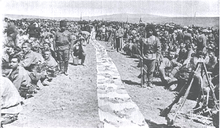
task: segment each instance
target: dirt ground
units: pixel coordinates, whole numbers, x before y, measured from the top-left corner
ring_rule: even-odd
[[[172,92],[168,90],[164,89],[164,86],[162,86],[162,83],[157,85],[153,88],[151,89],[145,88],[141,88],[140,82],[141,82],[139,78],[137,77],[140,73],[140,68],[137,67],[138,63],[138,58],[132,58],[122,52],[123,53],[115,52],[116,51],[110,49],[108,43],[103,42],[103,45],[106,46],[109,55],[113,60],[120,74],[121,78],[125,85],[125,87],[128,93],[134,102],[137,104],[145,118],[150,128],[169,128],[172,126],[166,126],[167,122],[165,118],[160,116],[159,115],[161,110],[168,106],[173,100],[175,96],[176,92]],[[180,115],[176,120],[174,124],[173,128],[179,128],[177,127],[186,128],[200,128],[205,127],[207,126],[202,124],[194,121],[190,119],[187,119],[185,115]],[[181,110],[181,113],[189,113],[191,109],[195,106],[196,102],[192,100],[187,100],[185,104]],[[155,81],[160,81],[160,79],[155,79]],[[174,108],[175,110],[175,105]]]
[[[17,121],[11,124],[5,126],[5,128],[17,127],[40,128],[49,127],[53,128],[57,127],[86,128],[96,128],[100,124],[98,113],[98,106],[96,84],[97,75],[96,66],[95,49],[90,43],[86,47],[86,52],[87,54],[85,64],[87,66],[80,66],[82,65],[75,66],[70,64],[69,69],[69,76],[59,76],[53,80],[49,86],[40,86],[41,90],[33,97],[29,99],[25,100],[25,104],[23,106],[23,110],[20,114]],[[109,55],[112,59],[119,71],[121,78],[125,85],[126,90],[134,102],[137,104],[145,118],[150,128],[172,128],[172,127],[166,125],[166,121],[164,117],[159,116],[160,111],[164,108],[171,103],[176,93],[164,89],[162,85],[158,86],[158,85],[151,89],[143,88],[140,87],[140,80],[137,76],[140,74],[140,70],[137,66],[138,62],[138,58],[131,58],[121,53],[113,51],[106,47]],[[201,123],[197,123],[181,115],[176,121],[173,127],[174,128],[198,128],[207,127]],[[187,100],[187,101],[182,110],[184,112],[188,112],[195,105],[195,101]],[[107,42],[103,42],[103,45],[107,46]],[[70,59],[70,63],[72,63],[72,59]]]
[[[41,90],[39,90],[37,94],[33,97],[29,99],[25,100],[25,105],[23,105],[23,111],[19,115],[18,120],[11,124],[4,126],[7,127],[16,127],[39,128],[49,127],[52,128],[58,127],[81,128],[96,128],[99,122],[97,97],[96,86],[96,79],[97,74],[96,69],[96,63],[95,50],[92,45],[86,45],[86,51],[87,55],[86,57],[85,66],[78,65],[76,66],[69,64],[69,76],[59,76],[54,79],[49,86],[40,86]],[[70,63],[73,61],[70,59]]]

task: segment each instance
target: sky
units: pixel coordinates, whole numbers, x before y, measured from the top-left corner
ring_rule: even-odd
[[[75,0],[2,0],[1,3],[2,8],[2,12],[6,14],[11,14],[34,15],[42,16],[59,17],[71,17],[90,16],[106,15],[122,13],[139,14],[150,14],[164,16],[177,16],[181,17],[188,16],[194,16],[196,13],[196,16],[208,17],[219,16],[219,0],[141,0],[134,0],[130,1],[122,0],[104,0],[100,1],[94,0],[81,0],[83,1]]]

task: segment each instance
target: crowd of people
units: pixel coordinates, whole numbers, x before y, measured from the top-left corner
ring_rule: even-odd
[[[153,82],[153,77],[159,77],[165,89],[179,91],[179,93],[172,103],[159,114],[166,117],[167,117],[173,105],[178,102],[181,96],[185,95],[186,91],[190,84],[192,84],[191,91],[192,97],[197,98],[197,103],[193,109],[195,113],[202,109],[207,112],[212,109],[212,114],[202,113],[206,115],[218,117],[219,110],[218,106],[219,94],[219,29],[211,27],[199,27],[194,25],[188,26],[181,26],[173,23],[159,24],[151,23],[145,24],[141,22],[138,24],[123,23],[113,22],[115,23],[102,25],[98,30],[97,39],[108,41],[111,45],[110,47],[118,52],[123,52],[132,57],[140,58],[139,66],[144,69],[138,77],[144,81],[143,87],[152,88],[156,85]],[[218,121],[213,123],[218,128]],[[206,95],[206,99],[202,99],[203,96]],[[173,89],[173,84],[177,85]],[[202,100],[205,101],[201,105]],[[202,64],[202,67],[198,67]]]
[[[149,87],[153,86],[151,80],[153,76],[155,69],[160,73],[159,77],[160,77],[166,87],[170,85],[169,83],[173,83],[178,75],[180,75],[179,71],[180,67],[185,67],[190,70],[195,70],[198,59],[202,59],[206,66],[208,72],[212,72],[212,77],[216,77],[219,59],[219,29],[210,27],[199,27],[194,25],[188,26],[181,26],[173,23],[159,24],[151,23],[145,24],[141,22],[138,24],[124,23],[114,22],[112,23],[106,23],[97,29],[97,33],[96,38],[102,40],[110,42],[112,48],[119,52],[122,51],[128,55],[132,57],[139,57],[143,58],[144,62],[143,63],[147,69],[147,77],[146,82]]]
[[[189,73],[196,69],[197,62],[204,62],[210,75],[216,90],[220,84],[218,78],[219,72],[218,68],[219,64],[219,30],[211,27],[206,28],[194,26],[182,26],[172,23],[160,24],[139,22],[138,24],[123,22],[111,21],[76,21],[40,19],[23,19],[13,20],[5,17],[4,35],[2,65],[2,86],[1,91],[2,103],[1,108],[6,111],[1,113],[3,121],[0,124],[5,124],[16,119],[17,115],[20,111],[22,101],[18,94],[25,99],[32,97],[39,89],[39,83],[47,87],[53,79],[58,75],[68,75],[68,67],[70,55],[81,59],[81,65],[85,65],[84,63],[86,55],[84,48],[91,40],[98,40],[107,41],[112,49],[118,52],[123,52],[132,57],[140,57],[140,66],[146,68],[145,72],[138,77],[143,77],[145,81],[144,87],[154,88],[152,80],[156,71],[161,80],[164,84],[165,88],[169,88],[171,84],[176,82],[182,86],[189,80]],[[196,85],[201,88],[201,80],[197,77]],[[11,107],[14,110],[10,111]]]
[[[75,22],[73,23],[68,22],[65,20],[59,21],[35,19],[30,19],[14,20],[5,18],[4,23],[5,23],[3,35],[4,33],[4,40],[3,44],[2,69],[1,85],[3,85],[1,88],[1,102],[2,100],[1,109],[1,125],[6,124],[11,122],[17,119],[17,115],[21,110],[21,106],[24,102],[26,98],[27,99],[34,96],[40,89],[39,83],[45,86],[49,86],[52,80],[59,75],[68,76],[68,67],[69,61],[71,56],[75,58],[81,59],[81,63],[77,63],[77,65],[84,65],[85,57],[85,53],[84,48],[89,41],[90,33],[84,31],[82,30],[86,27]]]

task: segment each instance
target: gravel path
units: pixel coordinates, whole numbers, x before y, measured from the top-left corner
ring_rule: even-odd
[[[133,102],[125,89],[124,85],[121,80],[119,73],[115,65],[112,61],[112,60],[108,55],[104,46],[103,46],[99,43],[104,43],[99,41],[94,41],[93,44],[96,49],[97,67],[97,85],[98,101],[99,113],[100,121],[102,121],[104,128],[149,128],[142,114],[136,104]]]

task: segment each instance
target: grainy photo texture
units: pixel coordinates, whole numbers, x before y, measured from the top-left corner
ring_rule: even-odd
[[[1,104],[1,128],[219,128],[219,0],[132,0],[128,1],[124,0],[49,0],[2,0],[0,4],[2,13],[0,25],[1,29],[1,74],[0,78]]]

